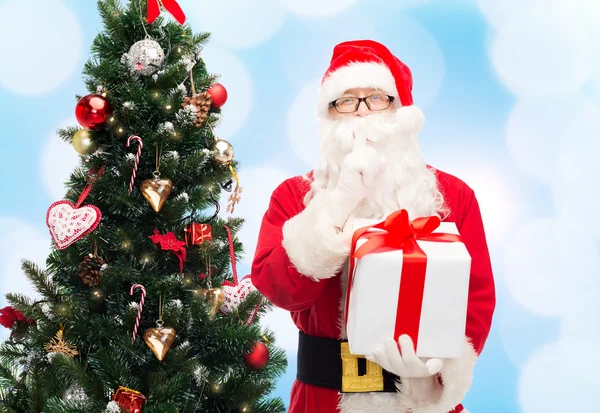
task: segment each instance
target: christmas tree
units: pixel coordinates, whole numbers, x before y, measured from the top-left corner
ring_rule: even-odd
[[[0,310],[0,324],[10,329],[10,336],[0,347],[0,407],[3,412],[245,412],[284,412],[282,400],[270,397],[276,379],[286,370],[285,352],[275,346],[274,334],[257,323],[270,306],[253,287],[249,277],[238,278],[235,262],[244,251],[236,235],[244,221],[232,215],[242,193],[232,146],[212,133],[227,97],[225,88],[210,74],[201,58],[201,48],[208,40],[209,34],[194,34],[185,21],[185,14],[175,0],[131,0],[124,6],[117,0],[99,0],[98,5],[105,29],[93,41],[91,58],[82,69],[88,93],[77,97],[75,112],[79,125],[60,130],[58,134],[81,154],[81,162],[70,176],[65,197],[50,206],[46,217],[52,248],[44,269],[24,260],[23,269],[42,299],[36,300],[17,294],[6,294],[10,306]],[[225,219],[219,211],[220,196],[230,196]]]

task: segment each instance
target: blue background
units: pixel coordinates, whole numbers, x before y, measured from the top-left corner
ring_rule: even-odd
[[[179,1],[196,31],[211,31],[214,37],[202,54],[210,71],[219,74],[230,95],[217,133],[235,146],[244,193],[236,214],[248,220],[240,235],[247,248],[247,259],[239,264],[239,271],[247,274],[261,218],[272,190],[281,180],[312,168],[317,158],[317,135],[314,117],[316,92],[334,45],[343,40],[369,38],[383,42],[413,70],[415,102],[426,114],[426,125],[420,139],[427,162],[466,181],[475,191],[480,202],[490,246],[497,287],[498,303],[492,331],[475,371],[474,383],[464,403],[471,412],[538,413],[595,411],[595,383],[600,360],[597,349],[600,342],[600,275],[599,226],[593,219],[600,213],[596,184],[600,173],[597,158],[600,148],[600,62],[597,51],[600,44],[600,7],[590,0],[547,1],[429,0],[212,1]],[[65,193],[62,183],[79,160],[76,153],[53,133],[59,126],[74,125],[74,95],[85,91],[80,73],[93,39],[102,28],[94,2],[71,0],[28,1],[0,0],[0,14],[4,22],[0,30],[0,141],[2,188],[0,195],[0,292],[32,292],[18,269],[22,258],[33,259],[42,266],[50,247],[44,218],[47,207]],[[287,313],[277,310],[264,318],[289,353],[290,368],[278,384],[277,392],[286,402],[295,373],[296,331]]]

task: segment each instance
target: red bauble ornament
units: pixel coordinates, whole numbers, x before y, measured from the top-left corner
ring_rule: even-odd
[[[141,413],[145,403],[146,399],[140,392],[130,389],[123,387],[119,387],[113,395],[112,399],[117,403],[120,408],[125,410],[130,413]]]
[[[100,129],[105,123],[112,111],[112,107],[106,98],[101,95],[95,94],[91,94],[81,98],[77,104],[75,113],[78,122],[85,128],[93,130]]]
[[[216,83],[206,91],[210,94],[212,101],[211,108],[220,108],[226,103],[228,96],[227,91],[223,85],[219,83]]]
[[[266,366],[269,360],[269,352],[268,348],[265,344],[261,342],[256,342],[252,347],[252,351],[244,355],[244,362],[249,368],[256,369],[260,369]]]

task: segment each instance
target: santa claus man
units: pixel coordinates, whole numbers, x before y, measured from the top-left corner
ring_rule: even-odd
[[[461,403],[471,385],[473,369],[487,339],[495,306],[495,286],[479,206],[473,190],[458,178],[429,166],[424,160],[419,149],[418,136],[424,122],[424,115],[413,103],[411,71],[384,46],[372,40],[344,42],[336,46],[319,91],[317,109],[320,125],[320,160],[315,169],[308,174],[287,179],[276,188],[263,219],[252,269],[252,280],[257,289],[275,305],[290,312],[299,330],[297,377],[292,389],[289,412],[294,413],[431,413],[466,412]],[[349,256],[354,219],[383,219],[400,208],[408,211],[410,219],[436,215],[443,221],[455,222],[472,260],[463,357],[459,359],[421,359],[416,356],[412,340],[406,334],[386,342],[368,359],[382,367],[385,384],[382,391],[343,392],[341,347],[346,338],[343,320]]]

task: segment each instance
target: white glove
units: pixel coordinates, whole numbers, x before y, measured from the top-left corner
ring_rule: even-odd
[[[399,339],[400,349],[398,349],[398,344],[393,340],[388,340],[384,342],[384,349],[380,349],[373,352],[372,356],[367,356],[367,359],[378,364],[384,369],[403,378],[425,378],[433,376],[440,372],[443,366],[443,359],[433,358],[423,361],[416,356],[412,339],[407,335],[402,335]]]
[[[384,156],[378,154],[376,150],[369,146],[359,146],[355,145],[353,151],[346,155],[342,163],[337,188],[345,190],[357,190],[364,193],[372,183],[376,176],[380,174],[385,169],[386,159]]]
[[[337,187],[329,194],[328,204],[332,206],[331,210],[329,211],[334,227],[343,228],[352,210],[367,196],[369,187],[377,176],[384,170],[386,163],[386,158],[378,154],[376,150],[369,146],[365,145],[355,145],[353,151],[348,154],[343,160],[338,180]]]

